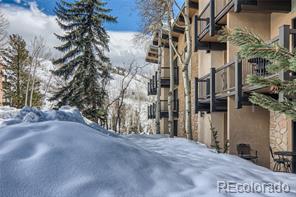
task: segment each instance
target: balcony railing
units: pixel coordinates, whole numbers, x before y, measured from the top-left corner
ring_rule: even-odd
[[[237,59],[222,66],[217,68],[211,68],[211,72],[200,79],[196,79],[195,86],[195,98],[196,112],[202,111],[212,112],[222,110],[218,104],[222,104],[224,105],[222,109],[225,110],[225,104],[227,110],[227,102],[224,100],[229,96],[235,96],[235,102],[236,108],[241,108],[243,103],[247,97],[243,97],[243,93],[249,92],[261,89],[265,87],[248,84],[248,76],[253,75],[268,78],[274,78],[278,77],[282,80],[294,80],[294,77],[290,75],[290,72],[283,72],[274,74],[268,72],[268,66],[272,63],[264,58],[257,57],[259,58],[244,59],[240,60],[237,56]],[[283,47],[290,50],[291,42],[291,34],[292,36],[296,35],[296,29],[290,29],[289,25],[284,25],[279,28],[279,36],[275,38],[268,42],[271,46],[275,44]]]
[[[225,24],[225,17],[230,10],[232,10],[235,12],[239,12],[243,10],[247,12],[270,12],[287,13],[291,11],[291,0],[281,0],[280,4],[278,0],[209,0],[209,2],[202,10],[197,18],[196,27],[197,25],[196,31],[198,39],[196,40],[201,40],[209,32],[209,36],[214,36],[219,29]]]
[[[168,100],[161,100],[161,112],[160,117],[163,118],[167,118],[169,117],[168,106]],[[179,104],[179,100],[174,100],[173,109],[174,117],[178,117]]]
[[[180,67],[176,66],[174,68],[174,83],[175,85],[179,85],[179,68]]]
[[[202,35],[209,30],[210,27],[211,17],[213,17],[214,23],[215,21],[220,14],[224,9],[226,7],[231,3],[234,1],[232,0],[213,0],[213,8],[211,0],[210,1],[204,8],[200,13],[198,20],[198,35]],[[212,12],[213,10],[213,14]]]
[[[169,114],[168,111],[168,100],[160,100],[160,118],[168,118]],[[148,106],[148,119],[155,119],[156,117],[156,103],[154,103]],[[174,116],[174,117],[178,117],[179,104],[179,100],[174,100],[173,110]]]
[[[148,106],[148,119],[155,119],[156,117],[156,104],[152,103],[154,104]]]
[[[170,67],[161,67],[161,87],[164,88],[168,88],[170,85]],[[156,95],[157,93],[157,88],[158,72],[155,72],[155,76],[154,74],[148,83],[147,86],[148,95]],[[174,69],[174,81],[175,85],[178,85],[179,83],[179,69],[180,68],[176,67]]]
[[[156,95],[157,93],[157,80],[155,76],[153,76],[148,83],[148,95]]]
[[[254,75],[268,78],[278,76],[268,72],[268,65],[271,63],[267,60],[262,58],[254,58],[250,59],[246,59],[234,61],[224,65],[218,68],[211,68],[211,72],[203,77],[196,80],[196,105],[197,111],[217,111],[218,105],[217,105],[212,108],[215,102],[220,102],[225,103],[225,98],[247,91],[252,91],[256,89],[263,88],[261,87],[256,87],[249,84],[247,80],[249,75]]]

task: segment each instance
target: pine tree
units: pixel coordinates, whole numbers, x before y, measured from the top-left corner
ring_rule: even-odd
[[[65,31],[64,35],[56,35],[59,40],[63,42],[63,44],[55,48],[64,54],[64,57],[57,59],[54,63],[57,65],[64,65],[53,72],[56,76],[61,77],[66,81],[66,86],[62,87],[50,100],[58,100],[58,106],[69,105],[78,107],[86,117],[94,121],[105,117],[104,104],[106,96],[106,92],[105,87],[110,77],[110,60],[104,53],[105,51],[109,51],[108,45],[109,41],[109,37],[103,26],[103,22],[116,22],[116,18],[109,15],[110,9],[105,8],[106,3],[99,0],[79,0],[72,3],[61,0],[56,7],[57,22],[61,28]]]
[[[28,50],[26,48],[26,43],[22,37],[14,34],[9,37],[9,44],[8,48],[4,50],[3,56],[4,64],[4,69],[3,73],[4,77],[3,88],[5,100],[9,103],[6,103],[17,108],[21,108],[25,106],[26,83],[30,75],[28,71],[28,64],[30,64],[30,59]],[[40,106],[42,97],[39,88],[39,81],[33,93],[34,97],[34,103],[33,101],[34,106]]]
[[[272,44],[265,41],[257,35],[245,29],[237,28],[233,30],[225,29],[221,32],[221,40],[228,41],[233,44],[239,47],[239,55],[243,58],[263,58],[269,61],[270,63],[267,68],[267,71],[272,74],[276,74],[282,72],[286,72],[291,73],[296,72],[296,51],[291,52],[287,49],[280,46],[279,44],[275,43]],[[274,93],[284,95],[282,100],[275,99],[268,95],[263,94],[259,93],[253,92],[249,100],[253,103],[271,111],[279,112],[285,114],[293,119],[296,119],[296,104],[295,100],[296,92],[296,80],[291,80],[283,81],[278,78],[267,78],[256,76],[249,76],[247,80],[249,84],[254,85],[258,85],[262,86],[271,87],[271,91]]]

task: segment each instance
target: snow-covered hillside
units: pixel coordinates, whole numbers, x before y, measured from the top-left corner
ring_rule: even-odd
[[[137,74],[134,78],[131,79],[131,83],[128,86],[126,94],[124,100],[125,107],[127,110],[127,116],[126,121],[128,125],[129,119],[134,115],[138,116],[141,124],[142,129],[146,132],[153,131],[153,128],[149,128],[153,125],[153,120],[148,120],[147,107],[154,99],[147,95],[147,86],[148,80],[145,76],[141,74]],[[112,79],[108,87],[108,94],[111,101],[120,95],[121,87],[127,86],[130,79],[129,77],[125,79],[126,74],[120,74],[113,72],[112,75]],[[136,115],[135,112],[139,112]]]
[[[0,197],[76,197],[80,196],[95,197],[189,197],[196,196],[200,197],[245,196],[251,197],[262,196],[273,196],[277,197],[296,196],[296,175],[281,173],[276,173],[235,156],[218,154],[202,145],[182,139],[170,139],[159,136],[145,136],[135,135],[123,136],[113,135],[99,127],[94,129],[84,122],[77,110],[69,108],[61,109],[62,115],[57,111],[48,111],[44,112],[27,108],[18,113],[16,118],[8,120],[11,124],[0,129]],[[217,181],[228,181],[240,183],[276,183],[280,182],[286,184],[290,187],[290,193],[226,193],[217,191]]]
[[[126,123],[130,120],[127,118],[134,116],[139,116],[139,119],[142,124],[141,125],[142,130],[146,132],[152,131],[151,125],[153,125],[152,120],[148,120],[147,115],[147,105],[153,101],[153,98],[147,96],[147,84],[148,80],[145,76],[145,74],[139,72],[131,81],[130,85],[128,87],[126,95],[124,99],[124,104],[126,109],[130,109],[127,113]],[[55,67],[50,60],[43,60],[40,67],[37,68],[37,75],[41,83],[41,90],[42,94],[46,94],[44,100],[44,109],[50,109],[54,106],[54,102],[50,102],[48,99],[52,97],[52,93],[56,91],[63,83],[63,81],[52,75],[51,71],[55,69]],[[111,80],[107,87],[110,103],[114,99],[120,95],[122,81],[124,86],[128,82],[127,78],[123,83],[124,73],[116,72],[118,68],[122,71],[126,71],[126,69],[118,67],[114,67],[111,76]],[[145,72],[147,72],[147,68]]]

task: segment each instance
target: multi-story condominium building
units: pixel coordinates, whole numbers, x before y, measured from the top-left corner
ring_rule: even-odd
[[[270,146],[273,150],[296,150],[296,128],[294,122],[283,114],[272,112],[251,104],[248,99],[251,92],[259,92],[272,95],[269,87],[250,86],[246,81],[247,75],[257,75],[267,77],[277,77],[283,80],[289,80],[294,74],[281,73],[271,76],[266,69],[269,62],[263,58],[243,59],[238,59],[238,48],[229,43],[220,42],[218,32],[224,27],[232,29],[237,27],[246,28],[272,44],[276,43],[291,50],[296,46],[295,32],[296,26],[296,1],[292,0],[206,0],[192,0],[190,10],[193,50],[190,67],[192,99],[193,106],[192,123],[194,139],[209,146],[213,145],[214,141],[210,128],[210,122],[218,131],[218,137],[221,144],[229,142],[229,154],[237,154],[237,144],[248,144],[258,152],[258,164],[267,167],[271,166]],[[177,124],[175,134],[179,136],[186,136],[184,132],[184,95],[183,78],[179,77],[179,81],[176,85],[176,98],[179,103],[175,120]],[[174,29],[174,40],[179,51],[184,52],[186,48],[183,29],[176,25]],[[147,62],[158,63],[157,42],[157,35],[155,35],[153,44],[147,54]],[[162,85],[161,100],[167,100],[167,92]],[[169,58],[167,50],[164,46],[162,59]],[[163,133],[167,132],[167,122],[163,121]],[[184,19],[179,15],[176,23],[182,24]],[[179,62],[175,56],[176,68]],[[178,76],[183,76],[180,68]],[[162,36],[165,43],[167,35]],[[273,95],[276,99],[280,96]],[[155,83],[151,87],[156,88]]]

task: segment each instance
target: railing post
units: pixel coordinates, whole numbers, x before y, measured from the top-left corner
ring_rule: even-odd
[[[238,13],[239,12],[241,11],[241,0],[235,0],[234,3],[234,12]]]
[[[216,69],[215,68],[211,68],[210,79],[210,112],[215,112],[216,110],[216,101],[215,82]]]
[[[199,39],[198,32],[198,17],[197,14],[194,18],[194,51],[196,52],[198,49],[198,43]]]
[[[199,103],[198,98],[199,100],[198,95],[199,97],[198,90],[199,90],[198,87],[198,78],[195,78],[195,113],[198,113]]]
[[[242,88],[242,62],[239,57],[239,55],[237,55],[235,63],[235,105],[236,109],[238,109],[242,108],[242,99],[243,95]]]
[[[279,45],[285,48],[289,49],[290,43],[290,26],[288,25],[284,25],[280,27],[279,30]]]
[[[289,50],[290,46],[290,26],[288,25],[284,25],[279,28],[279,44],[280,46],[285,48]],[[288,72],[282,71],[279,74],[279,79],[283,81],[288,80],[289,76]],[[284,96],[281,92],[279,95],[279,101],[283,101],[284,100]]]
[[[153,90],[155,86],[155,76],[153,76],[152,79],[152,84],[151,82],[152,85]]]
[[[210,0],[210,15],[209,24],[210,22],[209,27],[209,34],[210,36],[214,36],[215,34],[215,0]]]

